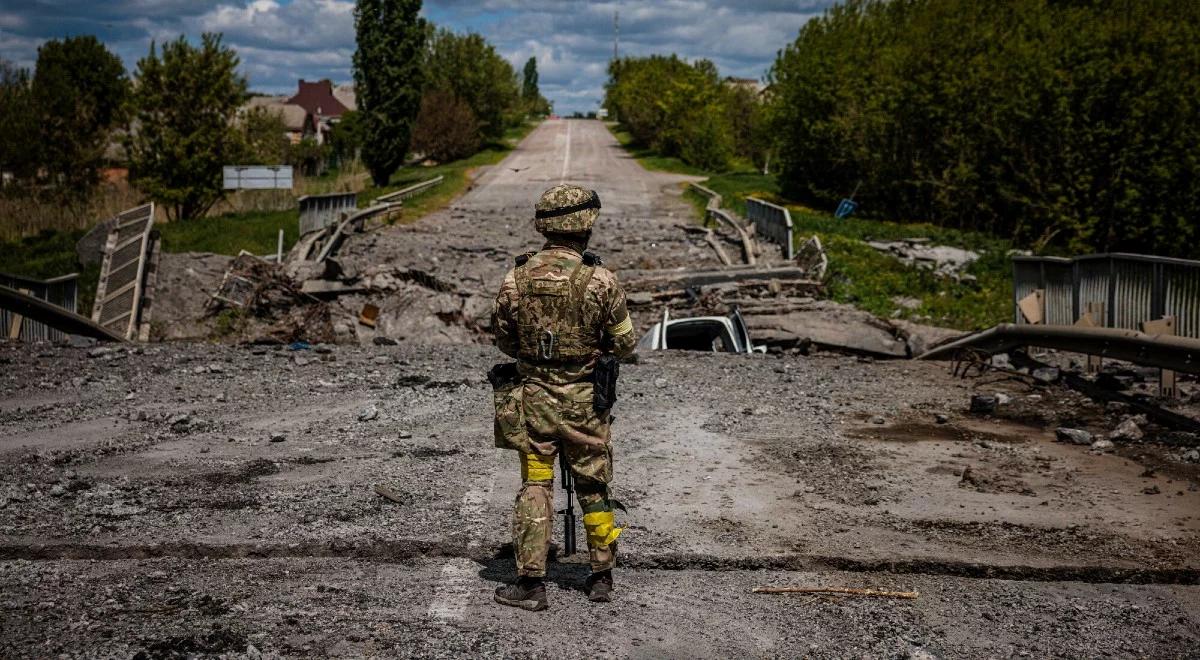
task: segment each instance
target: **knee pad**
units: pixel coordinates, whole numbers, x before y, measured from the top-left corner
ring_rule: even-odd
[[[615,527],[612,508],[607,496],[607,488],[601,493],[597,493],[600,497],[590,497],[591,493],[580,493],[580,498],[584,513],[583,520],[587,534],[589,547],[599,549],[605,548],[615,541],[624,528]],[[585,501],[585,497],[591,502]]]
[[[552,481],[554,477],[553,467],[554,467],[555,456],[543,456],[539,454],[525,453],[521,453],[521,473],[523,481]]]

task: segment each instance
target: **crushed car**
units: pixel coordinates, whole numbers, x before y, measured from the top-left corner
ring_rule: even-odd
[[[651,327],[638,342],[637,350],[662,350],[666,349],[717,352],[741,353],[766,352],[766,347],[753,345],[745,322],[739,310],[735,308],[729,316],[707,316],[671,319],[668,310],[664,309],[662,320]]]

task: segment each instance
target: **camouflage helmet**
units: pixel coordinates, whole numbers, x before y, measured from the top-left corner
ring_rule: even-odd
[[[596,191],[569,184],[559,184],[545,191],[535,205],[535,229],[541,233],[582,233],[590,230],[598,216],[601,205]]]

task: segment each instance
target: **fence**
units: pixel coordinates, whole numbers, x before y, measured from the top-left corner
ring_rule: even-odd
[[[788,209],[753,197],[746,197],[747,217],[755,226],[757,235],[764,237],[780,246],[785,259],[790,260],[794,258],[793,235],[793,224]]]
[[[1105,327],[1138,330],[1142,322],[1173,316],[1176,320],[1176,335],[1200,338],[1200,261],[1120,253],[1081,256],[1073,259],[1047,257],[1013,257],[1015,323],[1026,322],[1016,303],[1036,290],[1044,291],[1044,318],[1046,324],[1072,325],[1089,309],[1103,309],[1102,318],[1092,319]]]
[[[440,175],[434,178],[376,198],[374,204],[396,203],[421,193],[440,184],[445,178]]]
[[[78,288],[78,274],[74,273],[45,280],[40,280],[13,275],[0,273],[0,285],[25,292],[34,297],[43,300],[72,312],[77,312]],[[18,338],[24,342],[41,341],[59,341],[67,339],[67,335],[40,322],[32,321],[6,309],[0,309],[0,330],[6,338]]]
[[[315,230],[321,229],[337,222],[341,213],[353,213],[357,208],[357,193],[351,192],[301,196],[298,200],[299,208],[299,232],[301,236]]]

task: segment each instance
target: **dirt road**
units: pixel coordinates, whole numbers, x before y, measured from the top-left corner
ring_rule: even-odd
[[[613,494],[627,504],[616,603],[592,606],[580,592],[588,567],[578,556],[551,565],[549,613],[534,614],[493,605],[490,591],[512,575],[507,543],[510,505],[519,483],[516,456],[491,448],[491,396],[483,372],[502,357],[458,319],[408,326],[398,346],[339,346],[310,351],[181,343],[96,349],[0,343],[0,630],[5,656],[203,653],[309,655],[727,657],[731,656],[842,657],[1185,657],[1200,645],[1200,480],[1193,466],[1158,466],[1138,448],[1108,454],[1056,443],[1044,424],[975,417],[965,412],[970,393],[1004,391],[1017,406],[1089,409],[1060,390],[952,378],[943,365],[903,361],[875,362],[831,354],[771,356],[659,353],[624,368],[614,433],[618,477]],[[345,251],[347,263],[362,270],[383,263],[424,268],[441,279],[477,283],[477,294],[459,297],[460,311],[487,297],[513,254],[537,245],[528,219],[535,194],[564,178],[598,188],[605,207],[596,247],[616,271],[716,261],[673,226],[688,216],[671,177],[644,172],[596,122],[547,122],[449,209],[409,227],[356,236]],[[756,585],[848,586],[920,591],[916,600],[754,595]],[[376,495],[374,486],[384,485],[397,502]]]

